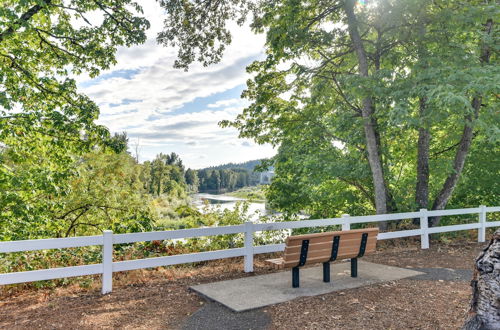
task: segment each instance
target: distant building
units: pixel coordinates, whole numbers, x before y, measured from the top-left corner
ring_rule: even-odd
[[[259,184],[270,184],[272,180],[272,179],[275,175],[274,170],[267,170],[269,171],[262,172],[260,173],[260,177]]]

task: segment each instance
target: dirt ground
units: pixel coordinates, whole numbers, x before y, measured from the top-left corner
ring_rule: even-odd
[[[0,329],[117,329],[178,329],[194,313],[207,302],[187,288],[191,285],[240,277],[249,275],[242,272],[242,259],[235,258],[191,267],[146,270],[114,274],[114,292],[103,297],[99,292],[99,280],[91,288],[85,289],[74,286],[54,289],[20,290],[15,287],[3,291],[0,297]],[[266,308],[262,311],[270,316],[269,329],[456,329],[462,324],[467,312],[470,295],[469,283],[464,281],[436,281],[408,279],[312,297],[302,298]],[[364,257],[364,260],[401,267],[428,268],[472,269],[474,260],[484,244],[459,243],[451,245],[432,244],[430,250],[420,250],[418,244],[400,246],[384,243],[376,254]],[[273,272],[264,262],[265,255],[256,259],[256,274]]]
[[[470,291],[467,282],[443,282],[400,280],[400,281],[349,290],[342,293],[335,293],[314,297],[303,298],[277,305],[268,309],[272,319],[272,329],[458,329],[463,324],[467,311]]]
[[[430,249],[421,250],[419,241],[417,240],[410,245],[387,242],[377,249],[376,253],[365,257],[362,260],[399,267],[424,268],[440,268],[463,269],[472,269],[475,261],[479,253],[487,243],[480,243],[461,242],[446,244],[432,244]]]

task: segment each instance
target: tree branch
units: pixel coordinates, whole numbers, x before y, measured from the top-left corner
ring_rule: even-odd
[[[92,205],[88,204],[86,204],[75,208],[68,211],[62,215],[57,217],[57,219],[63,219],[72,213],[76,212],[77,211],[83,209],[88,208]]]
[[[366,188],[359,183],[345,178],[339,177],[338,178],[339,180],[344,182],[355,187],[356,188],[368,199],[374,208],[376,208],[374,197]]]
[[[30,8],[28,11],[21,15],[21,17],[11,26],[2,32],[0,34],[0,43],[3,42],[4,38],[16,32],[15,30],[15,26],[22,25],[22,24],[27,22],[35,15],[39,12],[46,6],[52,5],[51,4],[52,0],[43,0],[45,6],[38,4]]]

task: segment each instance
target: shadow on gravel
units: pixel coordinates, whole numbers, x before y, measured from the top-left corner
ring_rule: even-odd
[[[218,303],[210,301],[207,301],[207,303],[190,317],[187,320],[180,329],[187,330],[201,329],[206,330],[229,330],[252,329],[252,330],[267,329],[271,321],[270,317],[260,309],[252,310],[244,312],[235,312]]]

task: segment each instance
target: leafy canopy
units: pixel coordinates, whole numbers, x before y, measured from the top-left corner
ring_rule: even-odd
[[[368,96],[373,101],[375,112],[370,119],[376,128],[376,136],[393,210],[415,210],[415,186],[417,169],[418,131],[422,127],[430,131],[430,195],[435,196],[448,175],[454,171],[452,165],[465,125],[474,125],[473,152],[496,149],[500,137],[498,113],[500,86],[498,23],[494,22],[492,31],[485,31],[486,22],[499,17],[500,9],[494,1],[445,1],[383,0],[356,6],[355,11],[362,45],[367,53],[368,75],[364,77],[358,74],[358,58],[349,30],[345,9],[346,1],[327,1],[269,0],[260,2],[258,15],[252,23],[255,30],[266,34],[266,60],[253,62],[247,69],[255,77],[248,81],[244,96],[252,102],[234,122],[224,121],[223,126],[235,125],[240,131],[240,136],[279,146],[279,155],[275,158],[276,174],[268,196],[277,208],[296,212],[305,208],[318,215],[328,210],[337,215],[356,208],[357,214],[373,212],[373,184],[367,157],[367,141],[364,133],[363,102]],[[482,102],[476,119],[474,113],[474,99]],[[479,163],[474,168],[489,168],[495,172],[492,164]],[[421,100],[425,100],[426,112],[420,112]],[[483,59],[486,48],[489,55],[488,62]]]
[[[62,207],[58,204],[59,198],[71,193],[71,179],[77,174],[79,157],[101,145],[120,151],[123,147],[123,141],[110,137],[107,128],[96,124],[99,113],[97,105],[88,97],[78,92],[74,76],[85,73],[94,78],[102,70],[110,68],[116,61],[115,54],[118,46],[128,46],[144,42],[148,21],[141,16],[140,6],[129,0],[98,0],[94,1],[78,0],[65,1],[59,0],[2,0],[0,8],[0,188],[0,224],[3,229],[14,221],[19,225],[17,233],[6,234],[7,238],[30,237],[30,228],[49,220],[50,210]]]

